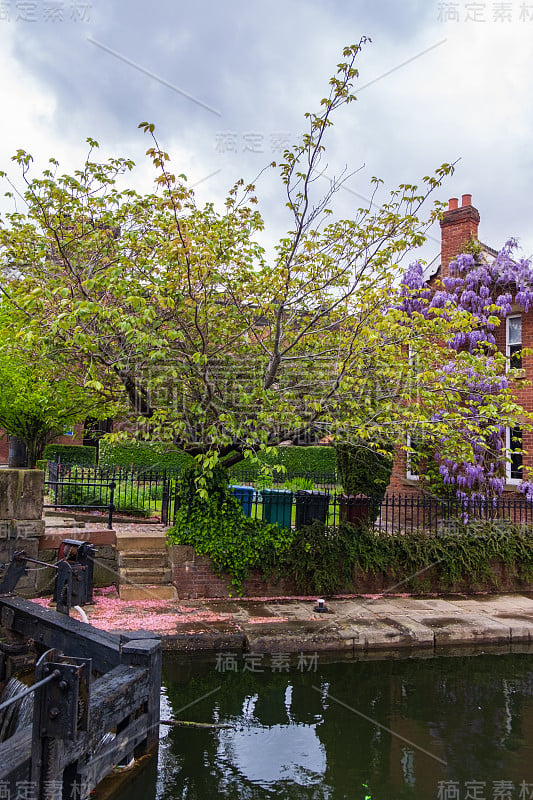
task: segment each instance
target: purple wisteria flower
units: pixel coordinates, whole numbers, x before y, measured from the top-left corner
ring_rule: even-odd
[[[425,281],[422,265],[418,263],[411,264],[406,272],[401,285],[401,302],[398,307],[411,318],[415,312],[429,318],[434,310],[448,307],[468,311],[477,323],[468,331],[458,331],[447,344],[453,351],[474,353],[482,349],[486,356],[495,351],[496,341],[493,333],[496,327],[495,317],[502,322],[512,311],[513,300],[527,312],[533,307],[533,267],[528,259],[513,260],[513,253],[517,246],[516,240],[510,239],[491,262],[482,255],[477,256],[467,253],[458,256],[449,266],[449,276],[443,278],[440,286],[434,291]],[[504,439],[505,428],[487,423],[476,440],[470,442],[474,456],[474,462],[457,462],[442,456],[436,443],[434,455],[439,474],[445,486],[455,487],[457,499],[487,503],[487,497],[495,502],[502,493],[505,485]],[[489,357],[487,374],[480,374],[471,368],[465,371],[467,393],[458,411],[465,438],[471,440],[471,431],[479,428],[481,410],[491,402],[491,397],[508,388],[509,384],[506,375],[490,373],[490,369],[497,371],[495,363]],[[533,503],[533,483],[523,482],[519,489]],[[455,361],[441,367],[442,372],[449,375],[458,367]]]

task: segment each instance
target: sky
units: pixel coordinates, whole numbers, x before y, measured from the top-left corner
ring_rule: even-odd
[[[161,146],[171,154],[173,172],[186,174],[200,201],[221,204],[232,183],[242,176],[249,183],[306,130],[304,112],[317,110],[345,46],[369,36],[357,62],[356,101],[340,111],[328,136],[324,186],[345,168],[354,173],[335,198],[335,212],[346,217],[369,200],[372,175],[384,180],[382,198],[400,182],[417,183],[444,162],[457,162],[455,172],[434,195],[441,201],[470,192],[481,216],[480,239],[498,249],[510,236],[519,239],[521,256],[533,255],[532,185],[533,175],[533,2],[437,2],[433,0],[262,0],[197,0],[193,2],[157,0],[151,5],[134,0],[0,0],[0,87],[4,122],[0,142],[0,169],[17,174],[9,158],[20,147],[34,155],[36,174],[53,155],[66,173],[82,165],[89,135],[100,143],[100,156],[129,156],[139,165],[133,178],[136,188],[151,191],[154,174],[144,153],[151,143],[137,125],[142,121],[154,122]],[[267,244],[287,228],[282,187],[276,169],[262,173],[256,185],[267,227]],[[428,261],[438,254],[440,233],[434,226],[421,256]]]

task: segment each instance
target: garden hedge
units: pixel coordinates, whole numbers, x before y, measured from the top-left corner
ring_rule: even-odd
[[[73,464],[83,466],[88,466],[96,464],[97,452],[96,447],[92,446],[74,445],[67,445],[52,443],[45,446],[42,460],[47,461],[54,461],[59,457],[61,462],[65,464]]]
[[[276,448],[276,453],[269,456],[265,454],[262,458],[266,463],[281,464],[285,466],[288,473],[335,473],[335,451],[333,447],[329,446],[312,446],[308,447],[290,446],[284,446]]]
[[[172,470],[180,470],[191,461],[191,456],[177,449],[170,450],[161,445],[143,442],[112,443],[102,439],[99,444],[99,463],[103,466],[118,466],[135,469]]]
[[[130,467],[135,469],[144,468],[181,470],[191,461],[191,457],[179,450],[168,450],[164,446],[145,442],[111,443],[103,439],[99,445],[99,464],[106,466],[117,466]],[[295,473],[335,473],[335,452],[333,447],[325,446],[301,447],[292,446],[277,448],[275,453],[260,456],[262,460],[270,465],[283,464],[286,468],[288,475]],[[237,464],[234,470],[248,469],[246,461]]]

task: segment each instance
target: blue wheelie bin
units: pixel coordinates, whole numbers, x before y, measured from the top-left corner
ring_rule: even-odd
[[[246,516],[250,517],[252,512],[252,508],[254,491],[253,487],[241,485],[231,485],[229,488],[232,493],[241,505]]]

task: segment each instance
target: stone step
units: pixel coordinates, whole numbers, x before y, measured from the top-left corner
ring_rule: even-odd
[[[76,521],[73,517],[67,518],[50,514],[45,514],[44,519],[46,528],[50,527],[55,528],[85,528],[85,522]]]
[[[166,540],[164,535],[158,534],[121,535],[117,533],[117,547],[120,553],[126,553],[150,552],[157,551],[162,552],[166,551]]]
[[[119,566],[128,569],[168,567],[168,555],[166,551],[160,553],[155,551],[147,553],[137,553],[129,552],[119,554]]]
[[[172,584],[162,585],[141,585],[121,584],[119,588],[119,595],[120,599],[126,601],[159,600],[172,600],[177,598],[177,593],[175,588]]]
[[[142,584],[163,584],[171,582],[171,570],[168,568],[145,568],[140,566],[134,569],[128,568],[127,569],[121,568],[120,572],[121,582],[124,577],[126,582],[130,582]]]

